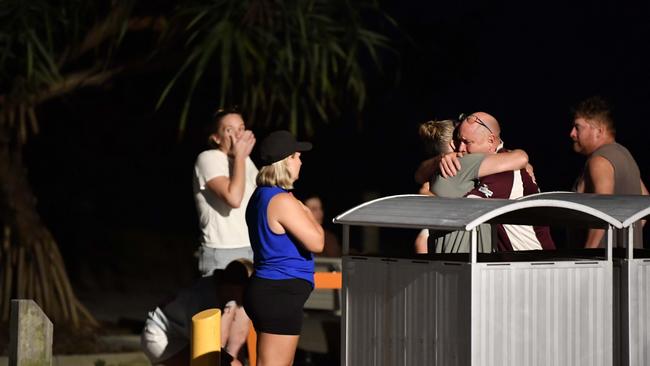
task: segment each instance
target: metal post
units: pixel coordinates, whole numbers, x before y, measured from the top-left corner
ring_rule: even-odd
[[[638,301],[633,301],[633,288],[636,283],[636,271],[632,269],[635,264],[633,263],[634,237],[634,226],[638,223],[634,223],[627,227],[627,241],[626,254],[627,260],[623,262],[621,270],[626,272],[620,274],[625,276],[625,289],[620,289],[625,291],[624,296],[625,303],[620,305],[626,307],[626,316],[621,316],[621,328],[625,330],[624,338],[621,343],[621,347],[624,351],[622,353],[622,359],[623,365],[635,365],[635,361],[633,356],[636,352],[636,346],[640,343],[634,342],[633,329],[631,322],[633,318],[634,306]]]
[[[634,255],[633,253],[634,247],[634,229],[637,224],[636,222],[635,222],[627,228],[628,239],[627,242],[627,251],[626,249],[627,255],[627,259],[629,260],[633,259]]]
[[[345,269],[350,265],[349,257],[344,256],[342,259],[342,279],[341,300],[341,323],[340,338],[341,366],[349,366],[348,348],[347,344],[349,335],[348,329],[349,329],[348,305],[349,287],[348,270]],[[344,244],[349,234],[349,226],[344,224]]]
[[[349,225],[343,225],[342,240],[342,254],[344,255],[348,255],[349,253],[349,235],[350,229]]]
[[[607,260],[608,262],[612,262],[612,255],[613,237],[614,239],[613,232],[613,226],[610,224],[607,229]]]
[[[471,237],[470,248],[470,270],[471,274],[470,285],[470,341],[469,349],[470,355],[470,365],[478,364],[478,360],[475,359],[477,354],[476,350],[478,346],[475,330],[475,325],[478,324],[479,318],[479,314],[478,301],[475,295],[476,288],[478,283],[478,276],[479,270],[477,264],[477,242],[478,226],[471,230],[470,237]]]
[[[342,288],[340,293],[341,299],[341,342],[340,346],[341,358],[341,364],[344,366],[348,366],[348,351],[347,347],[348,331],[348,289],[349,285],[348,276],[346,269],[347,261],[346,256],[349,255],[349,247],[350,225],[343,225],[342,238],[342,252],[343,256],[342,261]]]
[[[472,229],[470,235],[471,235],[470,254],[470,261],[473,265],[477,263],[477,234],[478,226]]]

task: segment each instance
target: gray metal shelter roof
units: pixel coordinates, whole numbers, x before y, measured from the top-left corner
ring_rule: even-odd
[[[605,213],[620,221],[623,227],[627,227],[636,222],[650,215],[650,196],[630,195],[610,195],[588,194],[579,194],[572,192],[547,192],[519,198],[519,200],[541,199],[562,200],[580,204],[587,206]]]
[[[351,209],[335,218],[332,222],[348,225],[414,228],[428,228],[444,230],[470,230],[483,223],[540,224],[550,224],[559,223],[569,225],[602,226],[609,224],[617,228],[622,228],[650,214],[650,196],[610,196],[561,192],[552,192],[528,196],[519,200],[460,198],[443,198],[420,195],[402,195],[386,197],[367,202]]]

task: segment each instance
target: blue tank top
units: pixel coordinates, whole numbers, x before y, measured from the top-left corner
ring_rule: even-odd
[[[313,273],[314,269],[313,254],[307,250],[299,243],[286,234],[277,234],[272,232],[268,224],[267,209],[272,198],[276,195],[288,191],[276,186],[259,186],[251,197],[246,210],[246,220],[254,256],[254,273],[256,277],[275,280],[284,279],[304,279],[314,285]]]

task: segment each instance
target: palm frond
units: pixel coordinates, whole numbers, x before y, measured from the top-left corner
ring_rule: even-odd
[[[180,23],[185,22],[186,44],[191,55],[181,67],[183,72],[193,69],[186,92],[189,99],[209,68],[215,80],[220,105],[239,103],[251,118],[249,122],[270,127],[283,127],[307,133],[313,130],[313,122],[325,123],[345,108],[338,104],[344,103],[361,110],[366,101],[365,76],[361,64],[366,56],[377,66],[381,65],[380,49],[390,49],[390,42],[388,38],[365,24],[364,14],[374,17],[384,17],[374,0],[345,1],[327,0],[297,0],[278,2],[263,0],[217,0],[207,1],[195,0],[179,5],[178,15],[172,22]],[[163,91],[160,101],[164,100],[173,86],[178,84],[179,73],[172,78]],[[188,98],[182,112],[179,125],[181,133],[185,128],[189,105]]]

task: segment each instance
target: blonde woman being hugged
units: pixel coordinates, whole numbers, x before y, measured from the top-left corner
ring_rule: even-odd
[[[254,325],[258,335],[257,344],[257,366],[292,365],[302,325],[303,306],[314,286],[314,270],[313,253],[320,253],[324,246],[324,231],[309,209],[289,192],[298,178],[301,166],[300,152],[311,150],[311,143],[299,142],[287,131],[275,131],[265,138],[260,147],[260,155],[263,165],[257,177],[257,187],[250,200],[246,212],[246,219],[254,255],[254,272],[245,293],[244,306]]]
[[[253,260],[249,237],[245,219],[245,208],[255,188],[255,178],[258,171],[249,156],[255,144],[255,138],[252,132],[246,129],[242,116],[236,109],[221,109],[216,112],[207,130],[208,143],[211,148],[199,154],[194,167],[194,194],[201,232],[199,254],[199,270],[202,276],[209,276],[216,270],[222,270],[231,262],[240,258]]]

